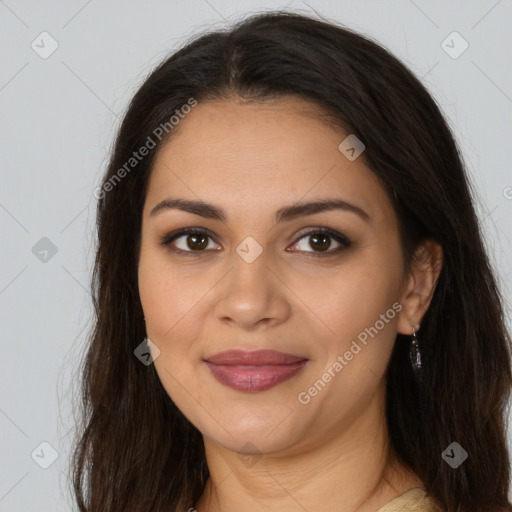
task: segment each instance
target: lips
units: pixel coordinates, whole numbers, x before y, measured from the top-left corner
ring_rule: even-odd
[[[293,377],[302,370],[309,360],[306,358],[272,350],[262,350],[249,352],[238,350],[230,350],[207,357],[204,361],[217,381],[233,389],[248,392],[260,392],[271,388]]]

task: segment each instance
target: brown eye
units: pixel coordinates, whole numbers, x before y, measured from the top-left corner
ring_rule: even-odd
[[[210,240],[213,242],[212,238],[206,231],[198,229],[185,229],[168,235],[162,240],[161,244],[169,248],[171,251],[179,253],[197,253],[197,256],[208,248]],[[210,249],[216,250],[220,246],[214,244]]]
[[[303,234],[293,246],[300,252],[315,253],[320,256],[334,254],[346,248],[350,247],[351,243],[344,235],[326,228],[319,228]]]

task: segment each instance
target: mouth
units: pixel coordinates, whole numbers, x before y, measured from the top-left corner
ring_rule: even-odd
[[[210,370],[217,381],[226,386],[236,390],[248,392],[258,392],[266,390],[292,378],[302,370],[308,363],[310,359],[272,350],[262,350],[250,352],[238,350],[230,350],[209,357],[203,360]]]

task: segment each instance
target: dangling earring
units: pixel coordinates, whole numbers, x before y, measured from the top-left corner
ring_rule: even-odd
[[[422,368],[421,355],[418,340],[414,326],[412,326],[413,333],[410,346],[410,352],[409,352],[412,368],[419,381],[423,380],[422,379]]]

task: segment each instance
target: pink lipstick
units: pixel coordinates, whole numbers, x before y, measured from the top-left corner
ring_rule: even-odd
[[[248,352],[240,350],[230,350],[207,357],[204,361],[217,381],[233,389],[248,392],[257,392],[266,390],[293,377],[308,363],[309,359],[273,350],[261,350]]]

